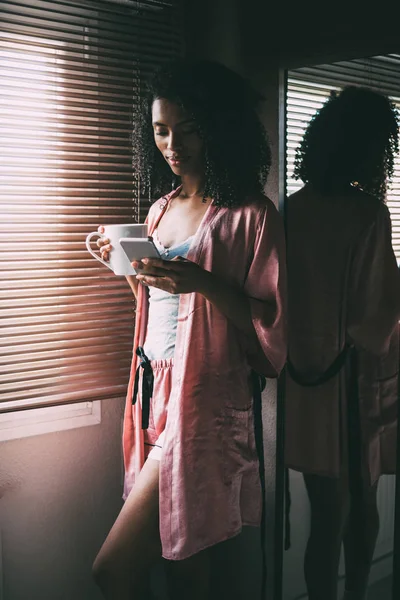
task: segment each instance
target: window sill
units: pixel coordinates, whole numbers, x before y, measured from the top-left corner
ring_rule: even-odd
[[[101,421],[101,401],[95,401],[93,402],[79,403],[61,406],[43,408],[0,414],[0,442],[53,432],[67,430],[99,424]]]

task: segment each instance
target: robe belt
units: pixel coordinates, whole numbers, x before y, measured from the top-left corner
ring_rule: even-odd
[[[146,355],[143,348],[139,346],[136,350],[136,355],[140,357],[140,363],[136,370],[132,400],[132,405],[136,404],[139,387],[140,369],[141,367],[143,370],[142,385],[142,429],[147,429],[149,425],[150,403],[153,395],[154,377],[150,361]]]
[[[262,507],[260,532],[262,559],[261,586],[261,598],[264,598],[266,594],[267,573],[266,568],[266,538],[265,534],[266,528],[266,494],[265,471],[264,453],[263,432],[262,407],[262,393],[266,385],[266,378],[252,370],[251,374],[253,387],[253,404],[254,426],[255,441],[257,453],[259,461],[259,473],[262,496]]]
[[[290,376],[294,382],[303,387],[315,387],[323,384],[327,382],[339,373],[345,364],[348,356],[349,351],[354,347],[346,342],[344,347],[325,371],[321,374],[313,378],[309,379],[305,376],[297,371],[288,356],[286,366]]]

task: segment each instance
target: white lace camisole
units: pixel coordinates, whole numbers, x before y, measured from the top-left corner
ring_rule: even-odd
[[[144,346],[145,353],[150,360],[168,359],[174,357],[179,301],[179,294],[171,294],[155,287],[149,286],[149,306],[147,330]],[[193,238],[195,236],[191,236],[186,240],[168,248],[164,247],[159,240],[156,229],[153,234],[153,241],[163,260],[171,260],[177,256],[186,258]]]

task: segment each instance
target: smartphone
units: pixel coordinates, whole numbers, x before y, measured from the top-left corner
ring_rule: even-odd
[[[135,260],[139,261],[144,258],[160,258],[160,255],[153,241],[152,237],[148,236],[150,237],[144,238],[120,238],[119,242],[130,262]]]

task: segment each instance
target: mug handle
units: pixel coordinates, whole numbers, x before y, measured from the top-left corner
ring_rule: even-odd
[[[91,232],[86,238],[86,245],[87,249],[94,258],[101,263],[107,267],[111,270],[113,270],[109,263],[104,260],[97,254],[93,251],[90,245],[91,239],[95,236],[101,237],[101,234],[97,232]]]

